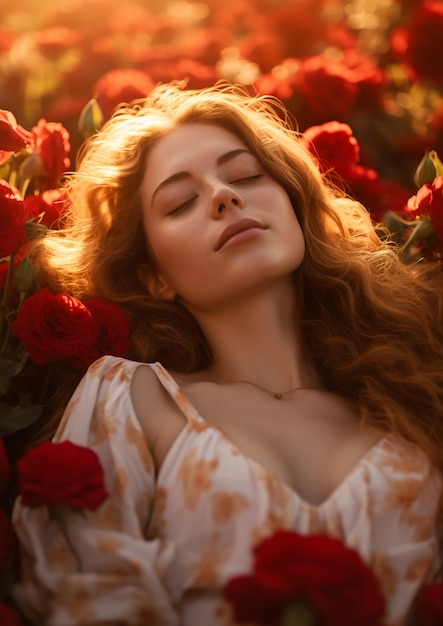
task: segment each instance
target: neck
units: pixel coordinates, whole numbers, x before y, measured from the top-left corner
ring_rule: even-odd
[[[213,379],[236,380],[247,381],[277,391],[284,391],[295,387],[316,386],[319,382],[309,360],[303,352],[298,330],[296,300],[291,291],[290,297],[287,292],[281,294],[261,295],[236,304],[214,314],[193,312],[211,348],[214,359],[212,366],[203,374]]]

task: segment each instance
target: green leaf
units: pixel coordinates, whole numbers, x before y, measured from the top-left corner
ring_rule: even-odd
[[[86,139],[95,134],[102,127],[104,120],[104,116],[101,107],[95,98],[92,98],[84,107],[80,115],[78,123],[78,129],[85,139]]]
[[[29,257],[25,257],[23,261],[18,265],[16,269],[14,281],[16,286],[20,293],[27,294],[33,287],[35,283],[35,271]]]
[[[20,372],[23,368],[25,364],[28,357],[28,353],[24,350],[19,354],[17,359],[11,359],[0,355],[0,397],[4,395],[7,392],[11,378]]]
[[[433,153],[436,151],[426,152],[416,169],[414,177],[414,183],[418,189],[425,184],[431,184],[437,175],[437,168],[433,158]]]
[[[432,223],[431,219],[427,218],[421,218],[417,225],[414,229],[409,238],[402,248],[400,252],[407,252],[412,244],[417,240],[426,239],[430,238],[435,235],[435,230]]]
[[[11,406],[0,400],[0,438],[27,427],[34,423],[41,415],[44,407],[44,405],[37,405],[30,402],[28,397],[22,395],[20,398],[21,403],[17,406]]]
[[[434,164],[436,171],[436,176],[438,176],[443,175],[443,164],[441,160],[439,158],[437,153],[434,149],[430,154]]]
[[[9,180],[10,175],[11,171],[11,161],[9,158],[8,160],[1,164],[0,167],[0,179],[2,179],[8,182]]]
[[[313,609],[310,604],[309,604],[303,600],[298,600],[288,604],[284,609],[278,626],[315,626],[317,623],[317,619]]]
[[[401,241],[404,237],[406,233],[411,227],[411,222],[408,221],[402,218],[396,213],[393,211],[387,211],[383,216],[381,224],[393,235],[394,235],[396,240]]]
[[[32,239],[36,239],[43,236],[48,232],[48,228],[43,224],[39,223],[34,219],[25,222],[25,231],[27,239],[31,240]]]

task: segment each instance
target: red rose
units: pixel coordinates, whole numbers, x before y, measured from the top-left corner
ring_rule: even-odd
[[[443,49],[441,43],[443,36],[443,3],[426,1],[420,5],[404,27],[394,31],[392,38],[392,48],[403,62],[412,70],[415,79],[426,81],[437,84],[443,84],[442,74],[443,60]]]
[[[3,509],[0,508],[0,538],[1,536],[0,545],[0,572],[10,569],[13,566],[15,558],[15,552],[17,543],[16,538],[10,519]],[[0,621],[1,625],[4,623]]]
[[[309,127],[303,134],[302,141],[313,155],[319,159],[320,168],[322,172],[326,172],[332,169],[341,177],[346,178],[349,174],[350,170],[359,162],[360,156],[360,150],[358,142],[354,136],[351,127],[347,124],[336,121],[331,121],[321,125]]]
[[[376,64],[373,58],[364,54],[358,47],[350,47],[343,51],[343,58],[341,62],[346,70],[348,79],[356,83],[358,89],[355,106],[365,109],[377,109],[384,110],[385,89],[389,85],[391,80],[387,72]]]
[[[127,103],[138,98],[146,97],[156,84],[154,82],[148,74],[140,70],[133,68],[126,68],[122,69],[114,69],[103,74],[95,84],[92,90],[103,112],[105,119],[109,119],[116,107],[123,102]]]
[[[70,166],[70,161],[69,154],[71,149],[69,132],[65,129],[61,123],[52,122],[48,122],[44,119],[40,119],[37,125],[33,127],[32,131],[36,154],[40,156],[42,160],[52,187],[56,187],[59,178]]]
[[[369,211],[374,222],[379,224],[382,220],[384,215],[389,211],[400,213],[404,213],[404,207],[410,195],[410,190],[393,180],[381,179],[375,171],[370,168],[366,168],[359,166],[352,171],[356,176],[352,177],[348,182],[350,195],[356,199]]]
[[[18,32],[4,26],[0,26],[0,54],[6,53],[10,51],[16,41],[18,40],[20,36]]]
[[[57,58],[64,52],[79,45],[81,41],[79,34],[76,30],[65,26],[55,26],[40,30],[35,33],[35,37],[34,44],[41,54],[49,58]]]
[[[20,150],[30,143],[31,139],[31,133],[23,128],[18,124],[14,115],[10,111],[4,110],[0,110],[0,150],[5,151],[15,152]]]
[[[77,445],[69,441],[57,443],[47,441],[34,448],[24,455],[17,464],[19,487],[22,504],[32,508],[43,506],[64,506],[96,510],[109,495],[104,486],[104,473],[97,454],[91,449]]]
[[[0,602],[0,623],[3,626],[22,626],[22,622],[19,619],[16,612],[9,606],[5,602]]]
[[[358,89],[357,82],[354,76],[344,64],[339,61],[335,61],[324,55],[318,55],[301,61],[299,71],[293,76],[294,93],[303,99],[303,114],[306,119],[306,123],[310,125],[332,119],[343,119],[355,105]]]
[[[425,586],[421,590],[418,595],[416,611],[417,611],[417,623],[421,626],[441,626],[443,623],[443,582]]]
[[[41,216],[41,223],[49,228],[54,229],[58,228],[58,221],[68,207],[68,197],[67,192],[63,189],[57,188],[48,190],[36,195],[30,195],[24,198],[24,207],[27,220]]]
[[[425,184],[418,190],[417,194],[409,199],[407,205],[407,210],[413,217],[418,216],[429,216],[440,243],[443,247],[443,176],[437,176],[431,184]]]
[[[3,441],[0,437],[0,492],[5,488],[9,481],[11,472],[9,461],[7,457]]]
[[[43,364],[53,361],[73,359],[73,366],[78,367],[78,357],[85,353],[88,354],[98,338],[99,334],[97,324],[88,309],[77,299],[66,294],[54,295],[46,288],[25,300],[16,319],[12,325],[12,332],[25,346],[34,362],[38,364]]]
[[[23,201],[18,192],[5,181],[0,180],[0,258],[8,256],[17,250],[26,238],[24,227],[25,221],[25,215]]]
[[[364,563],[357,552],[347,547],[338,539],[321,535],[304,536],[294,532],[282,530],[261,542],[254,550],[254,573],[235,577],[228,581],[223,591],[226,599],[232,604],[235,620],[241,623],[256,622],[262,625],[273,625],[278,623],[285,606],[298,600],[308,603],[320,620],[330,626],[381,626],[385,608],[385,603],[372,570]]]
[[[93,361],[107,354],[118,356],[126,356],[129,350],[130,344],[129,338],[130,330],[130,322],[129,318],[117,304],[101,298],[95,298],[83,302],[98,325],[99,337],[89,353],[82,356],[85,370]]]

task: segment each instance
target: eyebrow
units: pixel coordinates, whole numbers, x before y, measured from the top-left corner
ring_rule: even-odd
[[[180,171],[175,173],[164,180],[157,186],[152,195],[151,202],[151,206],[153,202],[156,195],[162,190],[166,187],[171,185],[179,181],[191,178],[190,172],[186,171]],[[216,166],[219,167],[230,161],[241,154],[245,153],[249,154],[253,156],[250,150],[240,148],[228,152],[224,154],[217,158],[216,162]]]

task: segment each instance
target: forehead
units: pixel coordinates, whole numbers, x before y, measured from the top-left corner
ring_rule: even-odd
[[[147,157],[144,181],[144,186],[153,187],[166,178],[180,171],[187,171],[195,167],[199,168],[213,164],[220,155],[239,148],[245,149],[246,146],[242,140],[233,133],[221,127],[212,124],[198,123],[191,123],[179,127],[159,139],[153,147]]]

